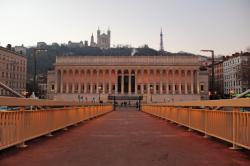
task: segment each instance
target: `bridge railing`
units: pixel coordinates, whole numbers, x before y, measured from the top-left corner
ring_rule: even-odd
[[[169,104],[142,105],[142,111],[153,115],[176,123],[187,127],[191,130],[195,130],[204,133],[205,137],[210,136],[218,138],[233,144],[233,148],[244,147],[242,148],[250,149],[250,98],[246,98],[242,99],[225,100],[209,101],[202,101],[184,102],[180,102]],[[213,108],[218,107],[218,106],[226,108],[230,107],[232,109],[230,111],[216,110],[210,109]]]
[[[85,121],[112,111],[112,106],[110,105],[85,104],[77,102],[64,102],[44,100],[25,99],[15,98],[0,97],[0,106],[6,106],[17,107],[19,110],[9,111],[0,110],[0,150],[7,148],[11,146],[16,145],[25,146],[24,142],[40,136],[47,135],[51,135],[52,132],[62,129],[66,129],[68,126],[75,125],[80,122]]]

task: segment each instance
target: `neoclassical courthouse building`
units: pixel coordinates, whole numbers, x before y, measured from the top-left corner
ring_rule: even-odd
[[[175,55],[169,56],[61,56],[56,58],[55,66],[55,70],[48,73],[48,97],[57,100],[77,100],[82,99],[83,102],[97,102],[101,100],[105,102],[108,101],[109,96],[143,96],[143,102],[151,103],[152,102],[162,102],[185,101],[205,99],[208,99],[208,72],[206,71],[200,70],[199,56]]]

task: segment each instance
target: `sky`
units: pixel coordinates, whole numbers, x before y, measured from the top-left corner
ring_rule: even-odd
[[[175,52],[184,51],[199,54],[201,49],[213,49],[217,55],[230,55],[236,52],[245,51],[247,47],[250,47],[250,0],[0,0],[0,45],[5,46],[9,43],[14,46],[23,44],[26,46],[34,46],[39,41],[43,41],[49,44],[53,42],[66,43],[70,40],[73,42],[77,42],[86,40],[90,41],[90,37],[93,32],[96,41],[96,32],[99,26],[102,31],[106,31],[109,27],[111,31],[111,45],[124,44],[128,44],[134,47],[141,46],[147,44],[151,47],[158,50],[160,46],[160,30],[163,29],[164,50],[171,52]]]

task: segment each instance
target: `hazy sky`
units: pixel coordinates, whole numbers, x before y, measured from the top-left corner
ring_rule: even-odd
[[[164,44],[165,50],[173,52],[184,51],[195,53],[200,53],[199,49],[214,49],[217,54],[231,54],[237,51],[245,50],[250,44],[250,0],[0,0],[0,45],[5,46],[9,43],[13,45],[19,45],[23,44],[27,46],[35,45],[37,41],[44,41],[49,44],[53,42],[66,43],[70,40],[72,41],[89,40],[92,33],[96,36],[96,31],[99,25],[101,30],[106,30],[110,27],[112,44],[129,44],[135,47],[147,44],[155,49],[159,49],[160,38],[159,35],[161,26],[164,34]]]

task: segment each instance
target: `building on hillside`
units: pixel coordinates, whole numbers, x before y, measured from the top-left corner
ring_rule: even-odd
[[[88,41],[86,39],[84,42],[84,46],[86,47],[90,46],[88,44]]]
[[[26,84],[27,64],[27,56],[23,55],[11,50],[11,48],[8,48],[0,47],[0,72],[1,70],[0,77],[0,82],[1,82],[15,91],[21,94],[22,94],[27,91],[26,90]],[[4,89],[0,87],[0,96],[12,96],[9,92]]]
[[[244,53],[236,53],[226,59],[223,63],[223,67],[224,85],[224,93],[228,96],[241,93],[247,90],[248,89],[250,89],[250,53],[248,52]]]
[[[102,48],[100,49],[105,49],[110,48],[111,40],[111,32],[108,28],[107,33],[101,33],[100,29],[98,29],[97,32],[97,47]]]
[[[84,47],[84,45],[83,41],[81,41],[78,43],[79,42],[74,42],[68,41],[68,45],[66,45],[70,48],[79,48]]]
[[[15,46],[14,48],[15,52],[18,52],[20,54],[26,55],[27,51],[27,49],[28,48],[24,47],[24,45],[20,45],[22,46]]]
[[[90,43],[90,47],[96,47],[96,43],[95,43],[93,34],[92,32]]]
[[[48,46],[47,45],[45,42],[37,42],[37,48],[44,49]]]
[[[54,42],[53,42],[51,46],[51,47],[55,49],[60,47],[60,45],[58,43]]]
[[[90,46],[93,47],[98,47],[102,49],[106,49],[110,48],[111,42],[111,32],[108,28],[107,33],[101,33],[101,31],[98,27],[97,34],[97,42],[94,41],[94,37],[93,34],[91,35]]]
[[[105,102],[108,101],[108,96],[125,96],[129,97],[134,96],[143,96],[143,102],[151,103],[152,102],[163,102],[184,101],[193,100],[208,99],[208,75],[207,71],[200,71],[200,67],[199,58],[196,56],[61,56],[56,58],[55,69],[54,73],[49,72],[48,81],[49,93],[55,100],[78,100],[80,95],[84,101],[87,101],[97,102],[101,100]]]

